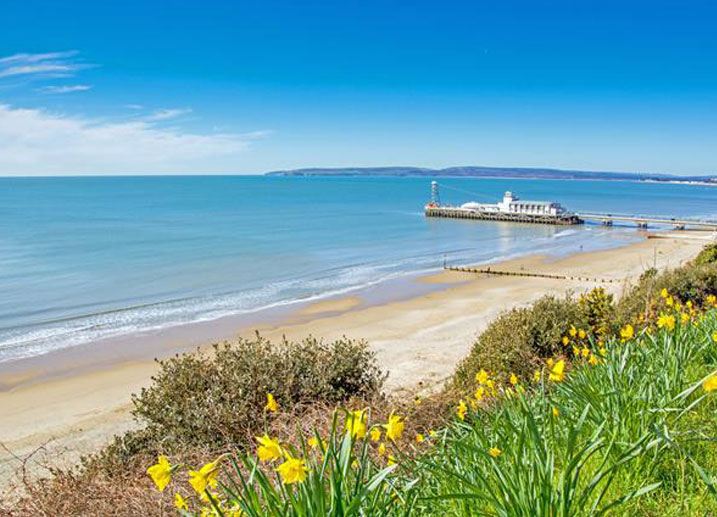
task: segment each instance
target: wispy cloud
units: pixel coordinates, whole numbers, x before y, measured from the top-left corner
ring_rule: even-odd
[[[77,61],[78,52],[73,50],[69,51],[31,54],[27,53],[20,53],[5,57],[0,58],[0,78],[21,76],[32,77],[69,77],[74,75],[77,71],[94,66]]]
[[[165,129],[145,120],[126,122],[102,121],[53,113],[44,110],[16,108],[0,104],[0,174],[121,174],[230,172],[234,169],[235,157],[250,147],[252,142],[265,133],[257,132],[243,134],[186,132],[177,128]]]
[[[38,89],[41,93],[54,94],[63,94],[82,91],[86,91],[91,89],[93,85],[79,84],[74,85],[63,85],[59,86],[53,85],[43,87]]]
[[[192,110],[188,108],[183,108],[181,109],[177,108],[175,109],[162,109],[154,111],[153,113],[145,117],[144,120],[151,122],[163,121],[166,120],[173,119],[192,112]]]

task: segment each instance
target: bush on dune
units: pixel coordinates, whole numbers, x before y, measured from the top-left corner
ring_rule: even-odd
[[[562,350],[561,341],[572,330],[598,328],[608,319],[607,315],[611,309],[613,299],[599,288],[577,302],[571,295],[560,298],[553,296],[544,296],[528,307],[515,308],[504,313],[491,323],[479,337],[466,358],[459,363],[454,375],[453,382],[460,391],[473,387],[475,374],[481,369],[485,369],[502,381],[506,381],[512,372],[523,378],[532,373],[538,359],[553,356]]]
[[[160,371],[152,379],[152,384],[133,397],[134,415],[165,442],[211,446],[242,441],[262,430],[267,393],[272,393],[289,410],[316,403],[337,404],[353,397],[369,399],[380,395],[385,376],[377,366],[375,356],[364,341],[342,339],[329,343],[310,337],[300,342],[285,341],[275,345],[257,335],[255,339],[239,339],[236,343],[215,345],[213,354],[186,354],[160,362]]]

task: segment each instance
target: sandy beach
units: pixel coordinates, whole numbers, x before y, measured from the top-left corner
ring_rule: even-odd
[[[257,330],[270,339],[300,339],[310,334],[329,340],[343,336],[365,339],[376,352],[381,366],[389,372],[388,387],[392,391],[429,389],[444,380],[470,348],[477,334],[500,312],[531,301],[547,293],[582,292],[599,285],[618,295],[632,279],[650,267],[675,267],[694,257],[704,244],[708,234],[691,232],[643,240],[608,250],[576,254],[562,258],[531,256],[491,265],[492,269],[565,275],[583,279],[563,280],[542,278],[497,276],[444,272],[411,280],[414,285],[396,301],[369,303],[362,293],[307,305],[296,310],[284,310],[254,321],[231,319],[140,338],[135,347],[99,346],[89,352],[79,349],[17,363],[11,368],[2,368],[0,375],[0,472],[7,474],[21,467],[21,459],[35,453],[27,464],[33,473],[43,473],[42,465],[71,466],[83,452],[91,452],[110,440],[112,436],[136,426],[130,415],[130,395],[147,385],[156,365],[152,357],[164,357],[213,341],[251,334]]]

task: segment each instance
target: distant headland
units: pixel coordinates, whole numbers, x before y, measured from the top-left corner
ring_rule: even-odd
[[[696,184],[717,186],[717,175],[682,176],[663,174],[590,171],[567,170],[546,168],[524,168],[502,167],[468,166],[459,166],[439,169],[403,166],[393,167],[357,167],[335,168],[306,168],[274,171],[266,173],[267,176],[401,176],[434,177],[495,177],[537,179],[609,180],[636,181]]]

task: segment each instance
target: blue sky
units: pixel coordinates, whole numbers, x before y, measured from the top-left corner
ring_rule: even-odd
[[[563,1],[358,1],[307,2],[287,1],[51,1],[0,2],[0,174],[244,173],[297,167],[407,165],[438,167],[457,165],[534,166],[597,170],[681,173],[717,173],[717,7],[710,2]]]

